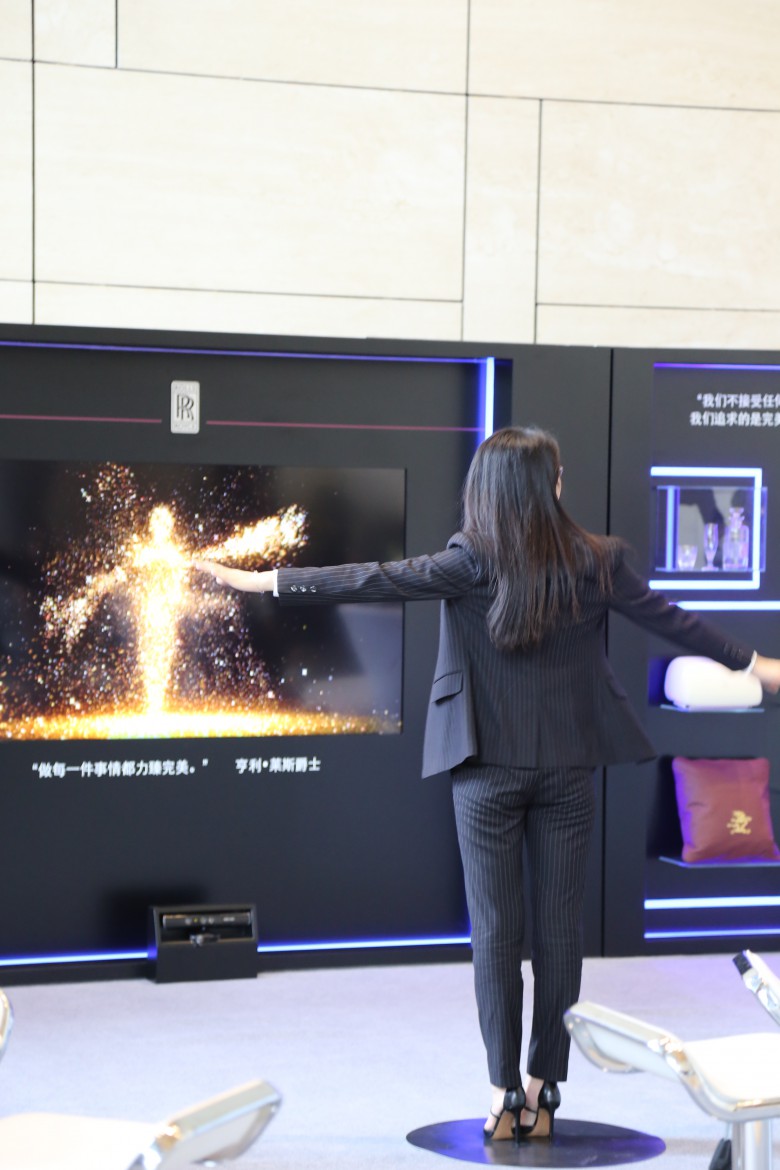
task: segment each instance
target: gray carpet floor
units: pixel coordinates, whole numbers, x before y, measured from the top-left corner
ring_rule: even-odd
[[[16,1022],[0,1071],[0,1115],[37,1110],[152,1122],[255,1076],[271,1081],[284,1096],[282,1108],[258,1142],[235,1164],[245,1170],[362,1170],[366,1166],[396,1170],[453,1167],[458,1163],[407,1143],[406,1133],[432,1123],[465,1118],[483,1119],[488,1107],[487,1075],[476,1018],[469,963],[355,968],[260,974],[257,979],[159,985],[143,980],[10,987]],[[586,960],[581,997],[648,1019],[690,1039],[731,1033],[771,1031],[776,1027],[744,987],[727,955],[713,956]],[[625,1076],[602,1074],[574,1050],[559,1116],[633,1128],[663,1138],[667,1151],[652,1162],[661,1170],[704,1170],[724,1127],[701,1111],[675,1083],[644,1074]],[[780,957],[765,955],[773,969],[780,972]],[[526,1019],[533,985],[528,971]]]

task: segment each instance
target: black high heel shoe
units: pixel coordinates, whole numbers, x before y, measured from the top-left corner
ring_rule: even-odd
[[[521,1128],[520,1123],[520,1116],[525,1104],[525,1095],[523,1089],[519,1088],[506,1089],[501,1114],[496,1114],[491,1109],[491,1116],[496,1119],[496,1124],[491,1130],[483,1129],[484,1142],[508,1140],[512,1139],[517,1143],[520,1139]]]
[[[532,1125],[520,1126],[520,1135],[525,1138],[546,1138],[552,1142],[554,1130],[554,1115],[561,1103],[561,1094],[557,1083],[545,1081],[541,1087],[539,1092],[536,1110],[526,1110],[535,1114],[535,1119]]]

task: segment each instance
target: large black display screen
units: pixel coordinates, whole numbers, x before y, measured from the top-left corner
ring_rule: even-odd
[[[489,359],[362,344],[355,349],[257,346],[256,339],[0,328],[0,793],[3,803],[2,889],[19,891],[4,906],[0,964],[66,955],[145,956],[149,906],[254,904],[261,953],[384,940],[464,938],[468,925],[447,779],[421,781],[422,740],[437,643],[438,604],[282,605],[270,595],[235,594],[190,568],[193,557],[212,556],[246,568],[394,559],[442,549],[459,522],[459,487],[485,426]],[[184,434],[174,429],[174,394],[181,385],[199,390],[199,424]]]
[[[269,597],[226,589],[192,567],[196,557],[217,560],[248,569],[400,558],[404,547],[404,471],[402,469],[4,461],[0,466],[0,604],[3,654],[0,658],[0,736],[13,740],[249,737],[400,732],[403,612],[400,604],[278,608]]]

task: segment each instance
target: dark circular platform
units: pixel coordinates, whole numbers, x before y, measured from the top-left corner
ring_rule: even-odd
[[[524,1141],[519,1144],[509,1141],[485,1143],[482,1135],[483,1119],[441,1122],[420,1128],[408,1134],[406,1139],[413,1145],[447,1157],[470,1162],[504,1166],[582,1168],[614,1166],[651,1159],[663,1153],[666,1147],[662,1139],[634,1130],[577,1120],[556,1120],[553,1141],[538,1139]]]

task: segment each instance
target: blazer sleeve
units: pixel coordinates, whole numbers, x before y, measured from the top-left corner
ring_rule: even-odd
[[[613,574],[610,607],[649,632],[666,638],[689,651],[715,660],[732,669],[744,669],[750,665],[753,648],[725,633],[716,626],[688,610],[682,609],[669,601],[665,595],[650,588],[646,581],[629,566],[621,552]]]
[[[467,593],[474,585],[479,575],[477,562],[468,544],[454,536],[445,550],[400,561],[359,563],[317,568],[280,568],[277,573],[277,587],[280,603],[328,604],[350,602],[398,601],[453,598]]]

